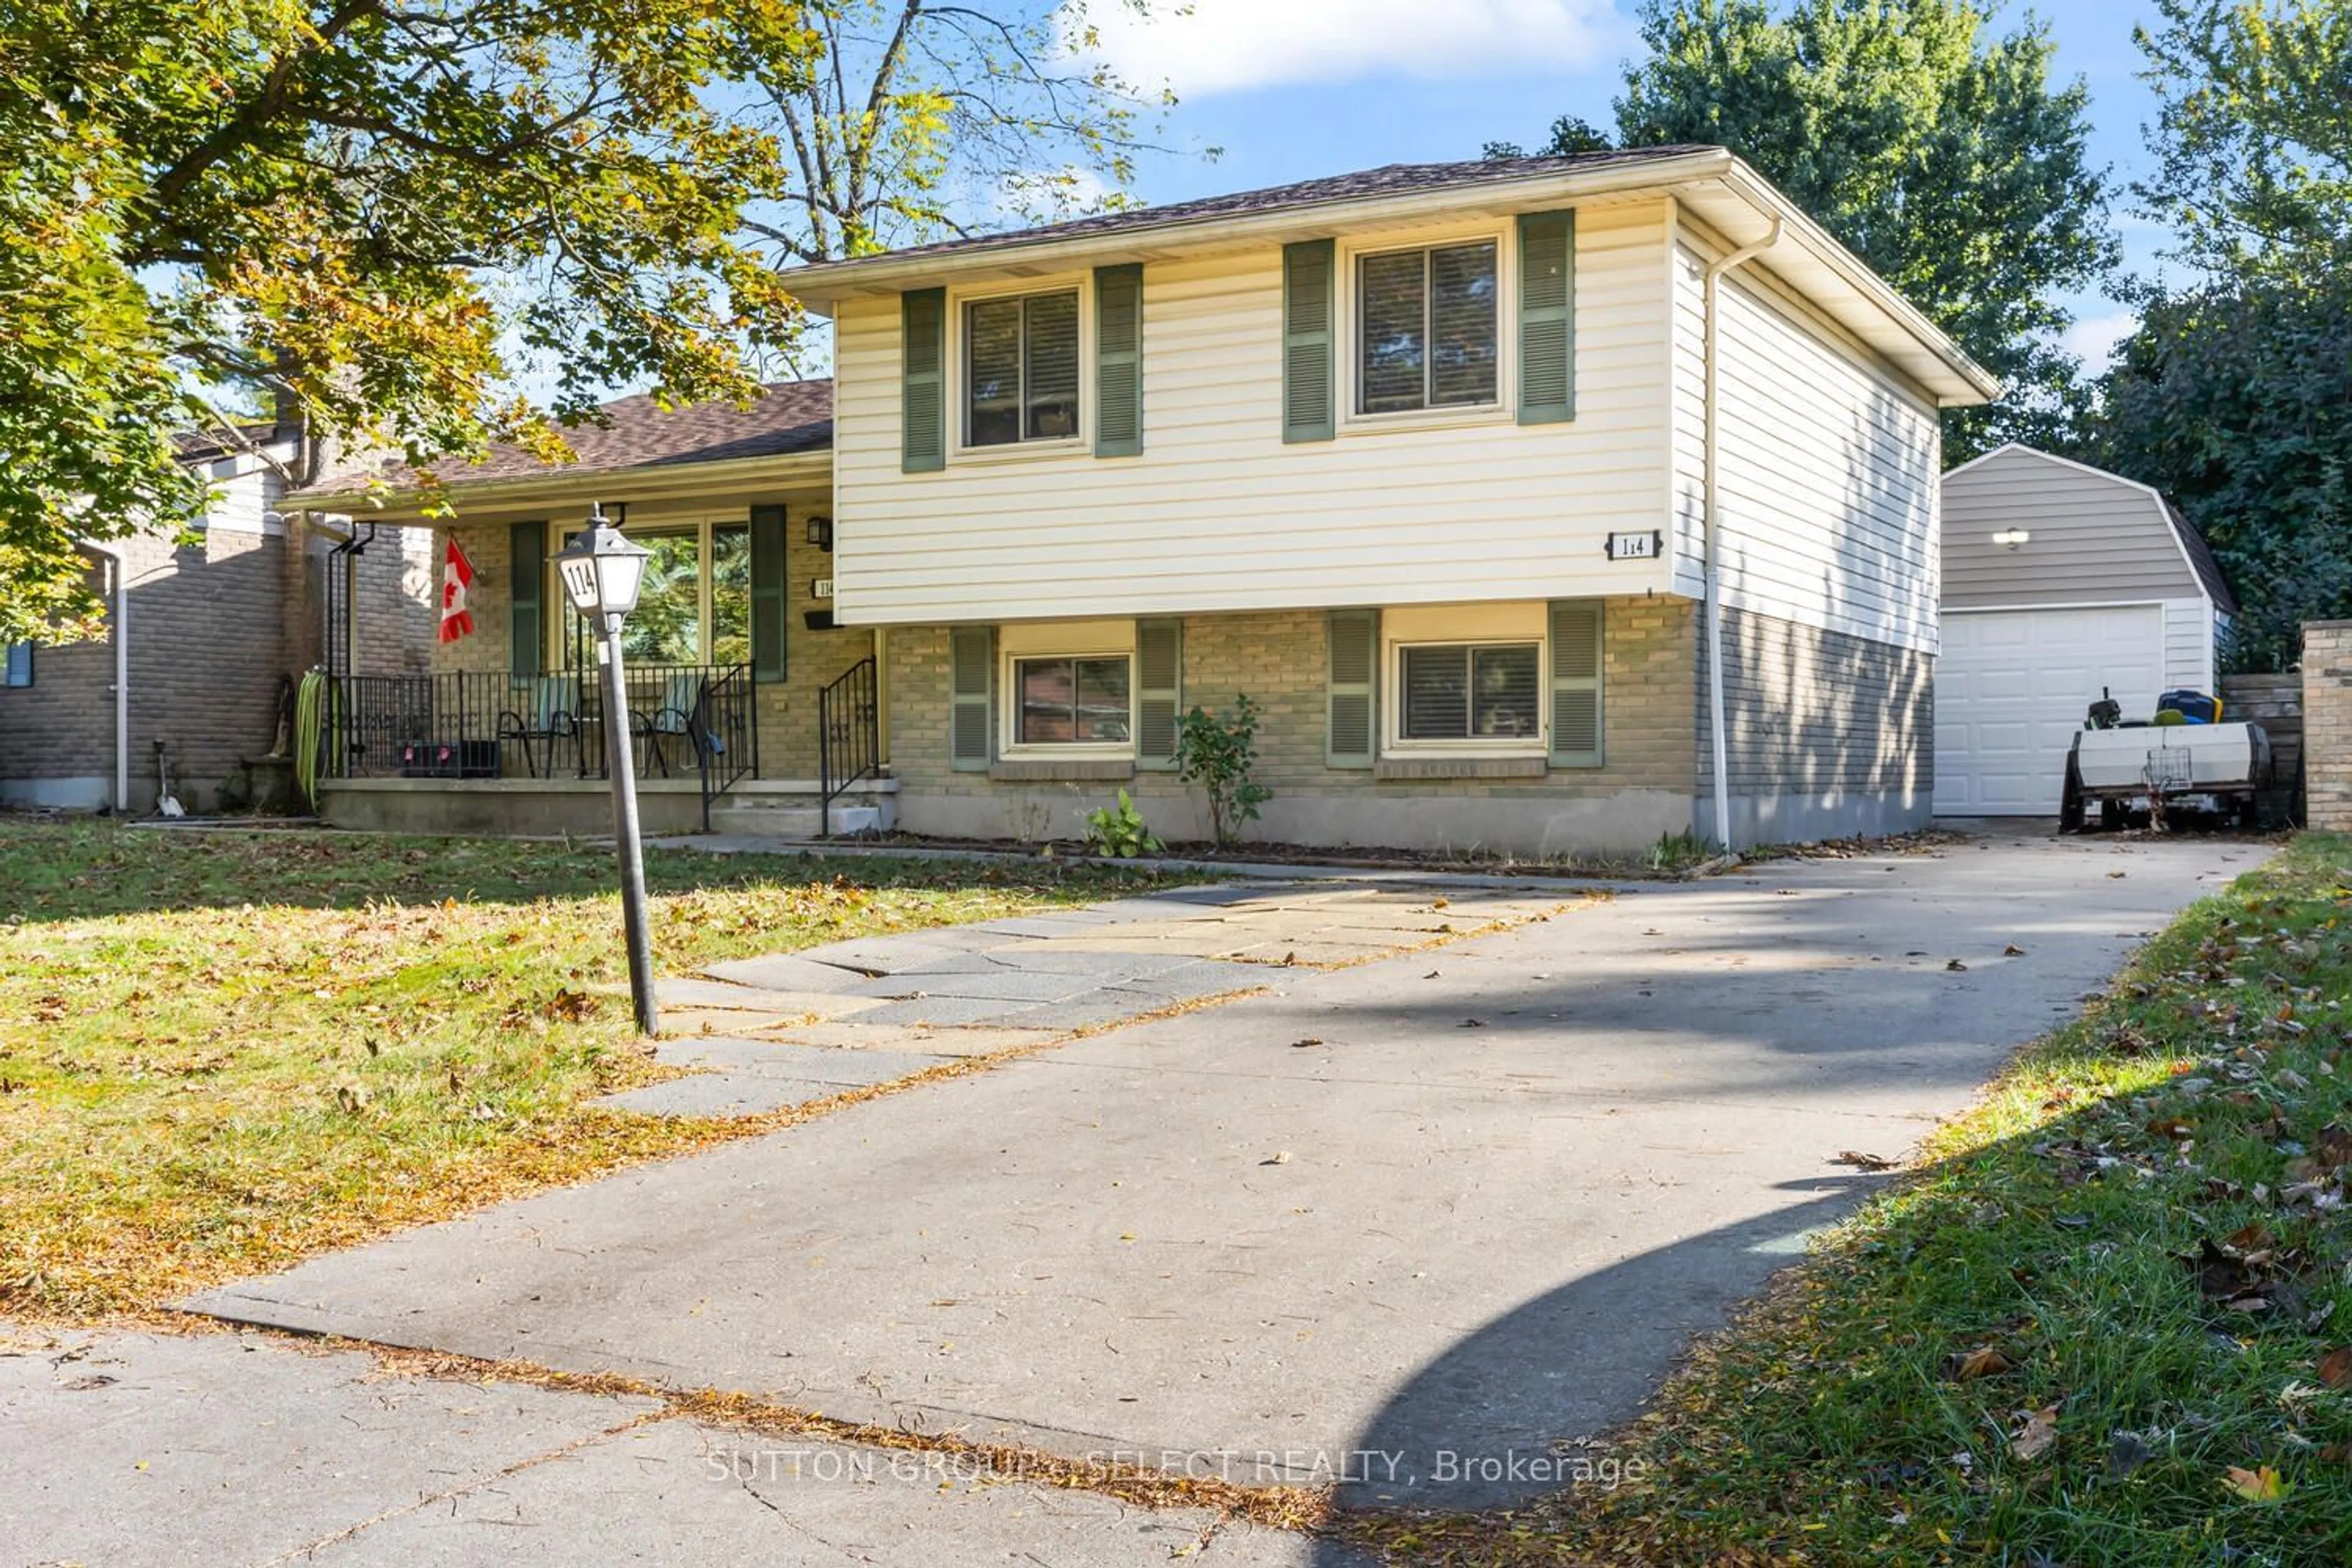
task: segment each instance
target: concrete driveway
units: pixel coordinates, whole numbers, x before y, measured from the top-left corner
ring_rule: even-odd
[[[2075,1010],[2143,937],[2266,853],[2245,841],[2058,840],[2009,830],[1928,855],[1779,863],[1722,879],[1631,892],[1509,931],[1345,969],[1267,969],[1267,994],[1086,1038],[972,1076],[890,1094],[777,1134],[495,1209],[205,1296],[192,1305],[239,1321],[727,1390],[850,1420],[1148,1462],[1248,1483],[1340,1480],[1351,1500],[1484,1505],[1554,1488],[1577,1441],[1633,1415],[1691,1332],[1712,1326],[1872,1184],[1840,1152],[1900,1156],[1937,1118],[1962,1108],[2012,1048]]]

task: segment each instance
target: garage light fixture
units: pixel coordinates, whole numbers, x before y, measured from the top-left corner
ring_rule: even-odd
[[[2006,549],[2014,550],[2029,542],[2031,536],[2028,531],[2018,529],[2008,529],[1995,531],[1991,536],[1992,542]]]

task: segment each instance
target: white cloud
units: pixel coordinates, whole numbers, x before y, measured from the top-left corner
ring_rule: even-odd
[[[1099,33],[1098,55],[1120,75],[1147,88],[1168,82],[1181,95],[1203,95],[1296,82],[1343,80],[1384,74],[1434,77],[1581,69],[1621,48],[1621,24],[1609,0],[1192,0],[1188,7],[1165,3],[1147,20],[1120,6],[1097,0],[1087,12]]]
[[[2060,341],[2062,347],[2083,361],[2086,373],[2095,376],[2108,369],[2116,348],[2138,327],[2138,317],[2131,311],[2118,311],[2079,318],[2065,330]]]

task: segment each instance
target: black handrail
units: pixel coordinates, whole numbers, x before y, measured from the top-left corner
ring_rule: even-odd
[[[735,665],[719,671],[701,688],[700,710],[696,718],[697,751],[701,772],[702,831],[710,833],[712,801],[753,770],[757,759],[756,700],[750,666]]]
[[[864,778],[879,775],[878,675],[876,658],[867,657],[824,689],[818,696],[821,791],[820,837],[831,837],[830,808],[835,800]]]

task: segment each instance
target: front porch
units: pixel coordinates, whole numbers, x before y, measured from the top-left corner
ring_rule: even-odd
[[[823,686],[799,715],[762,701],[751,664],[626,666],[623,711],[608,714],[599,675],[593,668],[534,674],[458,669],[426,675],[331,676],[323,701],[319,815],[337,826],[398,832],[593,835],[609,832],[612,745],[618,726],[626,728],[621,752],[638,784],[641,815],[648,833],[730,832],[800,837],[889,827],[895,821],[895,783],[880,777],[880,700],[875,660],[865,658]],[[762,756],[815,760],[816,777],[758,777]],[[761,707],[772,730],[782,721],[801,733],[761,741]]]
[[[321,780],[317,814],[331,826],[360,831],[461,837],[607,837],[613,828],[610,785],[601,779],[356,777]],[[749,778],[740,781],[711,804],[710,830],[732,836],[799,839],[821,836],[826,793],[821,780]],[[698,833],[703,829],[703,797],[695,779],[654,777],[639,784],[639,810],[644,831],[650,838]],[[897,824],[897,780],[869,777],[832,799],[829,812],[833,835],[892,829]]]

